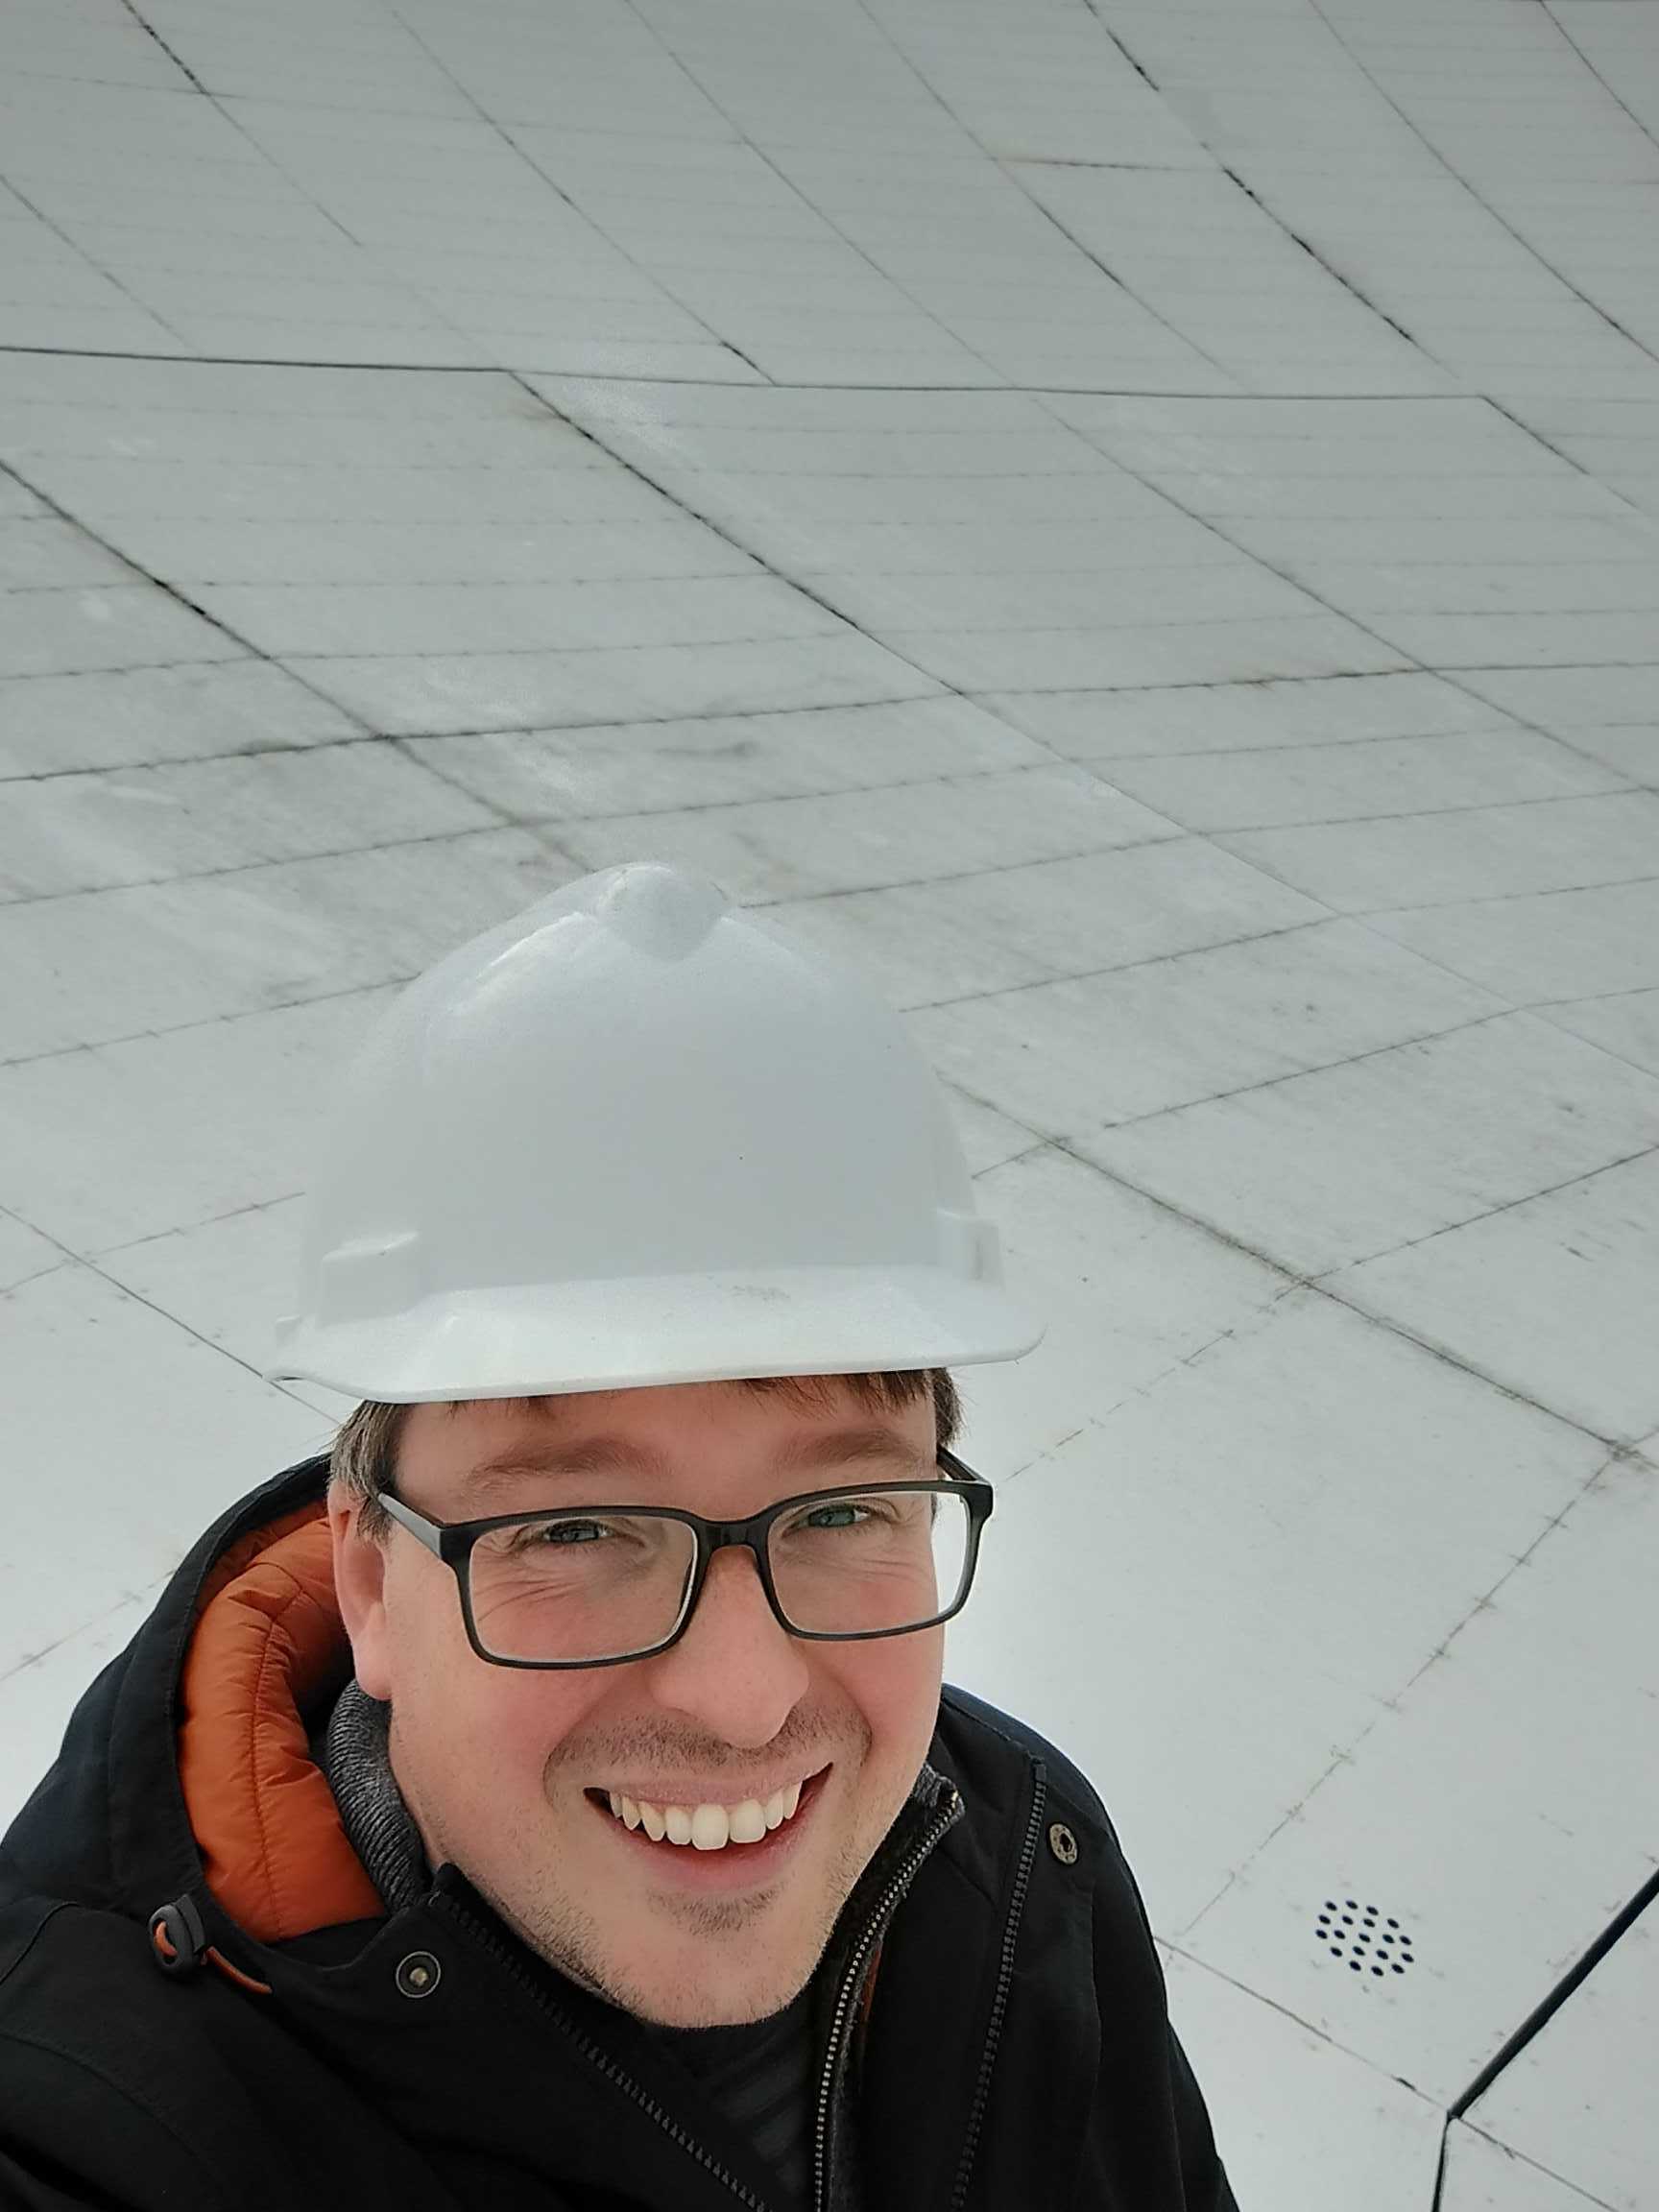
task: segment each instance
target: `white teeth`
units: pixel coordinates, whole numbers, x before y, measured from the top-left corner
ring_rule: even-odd
[[[753,1844],[794,1816],[799,1807],[803,1785],[798,1781],[761,1800],[751,1798],[730,1807],[709,1802],[690,1807],[671,1804],[660,1806],[612,1791],[606,1792],[612,1814],[632,1831],[643,1827],[650,1839],[714,1852],[729,1843]]]
[[[759,1840],[767,1832],[764,1811],[757,1800],[749,1799],[731,1810],[729,1817],[730,1840],[739,1843],[752,1843]]]
[[[724,1848],[730,1839],[730,1820],[725,1807],[704,1802],[696,1807],[691,1817],[691,1842],[697,1849],[706,1851]]]

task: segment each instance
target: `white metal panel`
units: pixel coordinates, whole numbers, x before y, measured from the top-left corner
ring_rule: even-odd
[[[1511,2151],[1572,2181],[1589,2197],[1618,2212],[1647,2212],[1659,2169],[1659,2100],[1654,2096],[1653,2060],[1659,2046],[1659,1919],[1651,1906],[1619,1939],[1538,2035],[1470,2109],[1469,2123]]]
[[[1653,1590],[1659,1586],[1659,1486],[1650,1463],[1615,1460],[1540,1539],[1516,1546],[1519,1558],[1416,1670],[1380,1697],[1378,1710],[1279,1831],[1240,1866],[1230,1888],[1180,1935],[1181,1945],[1449,2107],[1650,1873],[1659,1820],[1659,1767],[1650,1756]],[[1348,1952],[1369,1907],[1402,1924],[1415,1960],[1404,1975],[1352,1971]],[[1594,2035],[1595,2009],[1582,2011],[1579,2049],[1597,2053],[1573,2069],[1571,2026],[1560,2089],[1582,2094],[1596,2064],[1609,2070],[1595,2126],[1631,2101],[1619,2086],[1616,2037]],[[1607,2120],[1613,2134],[1641,2148],[1647,2121]],[[1336,1959],[1321,1916],[1342,1931]]]
[[[1488,2139],[1468,2122],[1458,2122],[1450,2130],[1445,2182],[1441,2199],[1441,2212],[1584,2212],[1599,2201]]]
[[[1206,2093],[1216,2142],[1239,2206],[1303,2212],[1429,2212],[1444,2117],[1432,2104],[1274,2007],[1177,1953],[1166,1958],[1171,2019]]]

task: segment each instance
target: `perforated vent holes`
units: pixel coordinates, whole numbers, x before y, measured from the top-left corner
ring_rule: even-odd
[[[1329,1956],[1366,1981],[1390,1981],[1405,1974],[1415,1960],[1411,1937],[1403,1931],[1399,1919],[1382,1914],[1376,1906],[1348,1898],[1325,1900],[1317,1919],[1316,1937]]]

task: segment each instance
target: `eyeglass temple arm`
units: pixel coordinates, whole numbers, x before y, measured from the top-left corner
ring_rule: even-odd
[[[392,1494],[376,1488],[373,1493],[373,1498],[392,1519],[411,1533],[437,1556],[442,1557],[443,1531],[440,1527]]]

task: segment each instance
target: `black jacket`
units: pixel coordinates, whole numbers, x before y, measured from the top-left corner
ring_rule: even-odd
[[[753,2153],[634,2023],[554,1974],[518,1944],[452,1865],[440,1869],[421,1903],[386,1916],[342,1835],[297,1863],[295,1837],[322,1838],[326,1784],[303,1755],[308,1729],[349,1674],[349,1652],[322,1579],[324,1461],[292,1468],[237,1504],[197,1544],[142,1629],[82,1697],[59,1758],[0,1845],[0,2206],[47,2212],[789,2212]],[[1142,1904],[1098,1798],[1063,1756],[978,1701],[947,1690],[927,1777],[845,1911],[825,1986],[854,1992],[880,1936],[875,1979],[834,2037],[850,2125],[831,2133],[828,2163],[857,2178],[868,2212],[1236,2212],[1195,2083],[1167,2023],[1163,1984]],[[233,1619],[236,1666],[258,1664],[245,1727],[212,1729],[181,1759],[180,1724],[209,1688],[236,1708],[209,1636],[251,1588],[255,1601]],[[295,1922],[294,1865],[315,1866],[324,1924]],[[214,1836],[204,1842],[194,1808],[212,1799]]]

